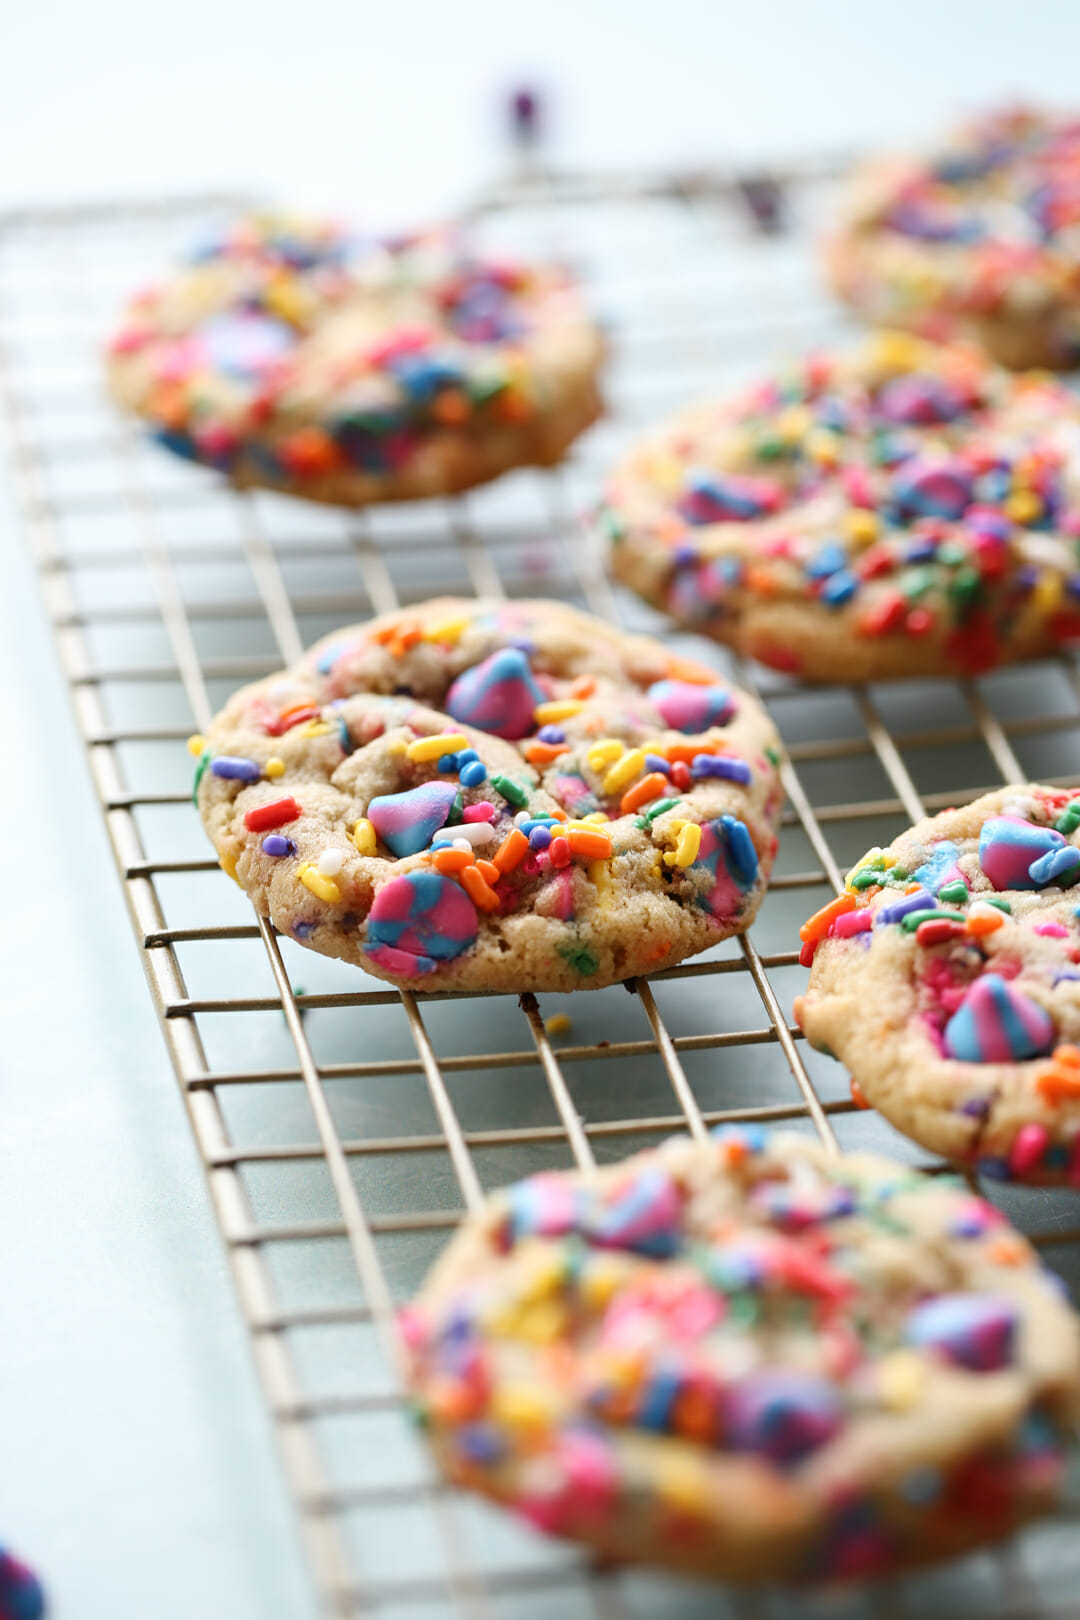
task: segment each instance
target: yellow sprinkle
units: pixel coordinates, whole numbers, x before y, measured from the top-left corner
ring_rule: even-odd
[[[909,1410],[919,1400],[926,1382],[926,1369],[918,1355],[909,1351],[896,1351],[885,1357],[879,1364],[877,1371],[879,1393],[886,1406],[899,1411]]]
[[[1064,584],[1061,576],[1053,573],[1043,573],[1038,579],[1033,593],[1033,597],[1036,608],[1043,614],[1049,615],[1057,611],[1063,599],[1064,591]]]
[[[790,406],[781,412],[776,421],[775,427],[777,435],[789,444],[795,443],[802,439],[813,425],[812,413],[804,406]]]
[[[286,767],[283,761],[279,758],[275,756],[268,760],[263,768],[264,775],[271,780],[281,777],[285,772]]]
[[[685,472],[684,464],[676,457],[666,453],[657,452],[649,457],[646,464],[650,483],[658,487],[660,493],[674,493],[681,488]]]
[[[694,1515],[703,1514],[710,1497],[708,1475],[698,1459],[691,1454],[662,1451],[658,1447],[651,1463],[653,1474],[653,1485],[664,1501],[677,1510]]]
[[[551,1015],[545,1022],[545,1029],[549,1035],[560,1035],[568,1032],[571,1027],[571,1020],[568,1014],[561,1012]]]
[[[298,735],[302,737],[316,737],[330,733],[331,729],[330,724],[321,720],[317,721],[313,720],[299,729]]]
[[[240,886],[240,881],[237,875],[237,857],[229,851],[219,852],[219,864],[224,872],[235,882]]]
[[[580,819],[569,819],[561,825],[561,831],[565,832],[579,830],[592,832],[602,822],[606,823],[608,818],[601,813],[593,813],[589,817]]]
[[[341,891],[337,883],[321,874],[315,865],[307,864],[301,868],[299,875],[301,883],[318,898],[329,904],[338,904],[341,899]]]
[[[360,818],[352,829],[350,836],[355,847],[361,855],[370,856],[376,853],[377,843],[375,830],[372,823],[367,818]]]
[[[438,620],[426,627],[422,632],[422,639],[431,642],[456,643],[472,621],[466,614]]]
[[[883,331],[874,335],[869,344],[871,363],[880,369],[892,372],[908,372],[916,369],[921,365],[924,351],[921,343],[911,335],[896,331]]]
[[[556,1411],[556,1405],[549,1393],[534,1385],[508,1383],[502,1385],[496,1384],[491,1396],[490,1413],[494,1422],[518,1431],[541,1433],[548,1427]]]
[[[1008,496],[1004,503],[1004,510],[1009,519],[1019,525],[1025,526],[1035,521],[1041,516],[1044,509],[1042,500],[1032,490],[1018,489]]]
[[[858,545],[868,545],[876,539],[879,531],[879,520],[874,512],[861,508],[853,508],[846,514],[845,524],[849,538]]]
[[[195,757],[200,757],[206,746],[206,739],[201,733],[196,733],[187,738],[187,750]]]
[[[607,823],[611,819],[605,812],[598,811],[591,813],[583,819],[583,825],[587,827],[599,825]]]
[[[836,466],[840,457],[840,443],[839,436],[828,429],[818,428],[808,435],[805,442],[806,452],[812,459],[824,466]]]
[[[643,750],[637,748],[629,751],[622,756],[605,775],[603,782],[603,791],[609,795],[620,793],[632,783],[644,770],[646,756]]]
[[[675,864],[682,867],[691,866],[696,859],[700,849],[702,834],[700,825],[688,822],[684,826],[679,835],[675,851]]]
[[[265,293],[266,301],[271,311],[290,324],[303,325],[312,313],[312,297],[296,277],[286,276],[274,280]]]
[[[408,760],[416,762],[426,762],[469,747],[469,739],[463,733],[452,733],[447,735],[418,739],[407,746],[406,753]]]
[[[408,746],[407,741],[401,737],[392,737],[385,740],[385,750],[389,755],[398,756],[405,754]]]
[[[543,703],[534,709],[534,718],[538,726],[553,723],[572,718],[581,712],[585,706],[583,701],[568,699]]]
[[[578,1280],[580,1296],[588,1310],[603,1311],[620,1288],[625,1278],[625,1269],[620,1265],[612,1263],[604,1257],[591,1255]]]
[[[611,878],[607,860],[597,859],[587,863],[586,869],[590,879],[599,890],[606,891],[611,888]]]
[[[601,739],[588,751],[587,762],[590,768],[597,772],[610,765],[620,758],[625,751],[624,744],[617,739]]]

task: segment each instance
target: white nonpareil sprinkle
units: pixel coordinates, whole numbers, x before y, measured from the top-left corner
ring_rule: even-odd
[[[435,837],[444,840],[449,837],[452,843],[466,842],[469,847],[484,846],[494,841],[496,837],[495,829],[488,822],[475,822],[456,825],[451,829],[443,828]]]
[[[319,874],[332,879],[340,873],[344,864],[344,856],[342,851],[335,848],[328,848],[320,854],[316,863]]]

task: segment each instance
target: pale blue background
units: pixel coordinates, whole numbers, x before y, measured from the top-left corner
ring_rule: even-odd
[[[197,1162],[146,994],[102,829],[0,473],[0,688],[8,863],[0,880],[0,1533],[48,1576],[58,1620],[305,1620],[312,1608]],[[527,28],[511,2],[396,5],[391,17],[369,4],[235,5],[199,0],[174,9],[106,0],[80,6],[39,2],[0,25],[0,202],[235,185],[360,211],[374,222],[448,208],[499,166],[495,92],[522,77],[553,86],[555,154],[584,165],[787,154],[922,131],[954,107],[1013,92],[1064,101],[1077,89],[1080,7],[1062,4],[840,4],[596,3],[544,0]]]

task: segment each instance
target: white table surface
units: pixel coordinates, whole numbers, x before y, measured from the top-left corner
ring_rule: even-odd
[[[0,671],[9,862],[0,887],[0,1300],[0,1536],[36,1564],[50,1586],[55,1620],[307,1620],[312,1604],[193,1147],[149,1003],[99,817],[0,471]],[[519,81],[551,86],[554,153],[576,163],[628,164],[798,152],[925,131],[953,109],[1010,94],[1076,100],[1080,7],[1031,0],[1024,6],[919,1],[889,9],[835,0],[773,4],[547,0],[523,23],[506,0],[377,8],[354,1],[285,7],[190,0],[180,12],[111,0],[79,7],[41,0],[0,25],[0,203],[234,185],[347,209],[380,223],[450,206],[497,167],[497,92]]]

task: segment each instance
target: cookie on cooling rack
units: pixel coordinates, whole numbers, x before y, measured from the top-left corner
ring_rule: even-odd
[[[873,849],[850,873],[845,892],[803,926],[803,961],[813,961],[808,991],[796,1004],[796,1015],[812,1045],[828,1051],[850,1068],[860,1099],[879,1109],[898,1129],[933,1151],[999,1180],[1080,1185],[1080,798],[1067,791],[1027,786],[1002,790],[921,822],[886,849]]]
[[[196,800],[222,864],[282,933],[397,983],[429,989],[507,991],[588,989],[669,966],[747,927],[761,902],[774,855],[781,796],[777,734],[758,703],[705,668],[558,603],[442,599],[341,631],[320,643],[294,668],[238,692],[194,747],[200,754]]]
[[[658,608],[766,664],[816,682],[974,672],[1047,653],[1080,630],[1080,403],[1046,374],[1012,376],[965,347],[932,345],[906,334],[887,332],[840,356],[813,355],[731,399],[691,410],[643,441],[612,475],[600,515],[615,574]]]
[[[357,239],[333,223],[275,214],[244,217],[131,303],[107,353],[109,384],[116,400],[151,423],[160,442],[177,453],[220,470],[237,486],[263,485],[315,500],[351,506],[456,493],[521,465],[552,465],[602,410],[597,386],[603,344],[569,275],[563,269],[476,256],[461,235],[447,231],[383,242]]]
[[[948,1178],[929,1178],[876,1155],[830,1156],[815,1140],[730,1126],[703,1144],[681,1138],[595,1174],[545,1173],[499,1194],[455,1236],[402,1320],[410,1383],[441,1466],[453,1480],[504,1502],[547,1532],[583,1541],[613,1559],[730,1579],[778,1581],[857,1578],[932,1561],[994,1540],[1054,1504],[1080,1388],[1080,1332],[1056,1280],[994,1209]]]
[[[907,326],[928,335],[973,337],[1005,365],[1071,367],[1080,359],[1080,119],[1022,108],[990,111],[958,129],[939,151],[908,160],[880,159],[864,166],[853,180],[840,223],[826,247],[827,269],[833,288],[870,322]]]

